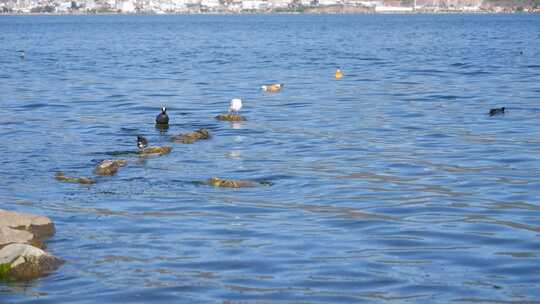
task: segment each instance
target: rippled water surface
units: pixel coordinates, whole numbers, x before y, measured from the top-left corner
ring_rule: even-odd
[[[259,15],[217,16],[98,16],[0,17],[0,208],[47,215],[56,222],[57,233],[48,243],[48,250],[67,261],[59,271],[29,284],[0,284],[0,302],[16,303],[30,301],[53,303],[198,302],[248,303],[453,302],[540,302],[540,15]],[[117,151],[136,151],[136,135],[145,135],[153,145],[173,145],[173,153],[160,157],[142,158],[127,156],[129,164],[112,177],[99,177],[93,186],[58,183],[53,174],[60,169],[73,176],[90,176],[97,161],[115,157]],[[273,183],[244,189],[215,188],[197,183],[213,176]],[[230,124],[216,121],[213,116],[226,111],[230,98],[242,97],[247,122]],[[170,143],[170,136],[203,127],[209,129],[213,138],[188,145]],[[154,128],[153,121],[162,105],[168,106],[172,125],[164,134]],[[270,95],[259,90],[262,83],[284,82],[283,92]],[[506,115],[488,117],[489,108],[506,106]],[[337,82],[332,76],[338,65],[346,76]],[[15,51],[26,50],[24,61]]]

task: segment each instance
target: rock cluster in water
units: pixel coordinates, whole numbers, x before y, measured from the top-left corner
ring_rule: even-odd
[[[54,233],[54,227],[49,218],[5,211],[0,209],[0,280],[26,280],[36,278],[56,269],[61,265],[63,261],[42,250],[44,237],[48,237]],[[98,176],[111,176],[116,174],[120,167],[126,166],[127,160],[101,160],[94,169],[93,173]],[[138,150],[137,155],[142,157],[154,155],[162,155],[171,153],[173,147],[167,146],[147,147],[148,141],[143,136],[138,136],[137,141]],[[191,144],[198,140],[205,140],[210,138],[210,132],[205,129],[199,129],[189,133],[176,135],[171,138],[174,143]],[[232,188],[253,187],[256,183],[249,181],[224,179],[213,177],[202,183],[213,186]],[[95,179],[88,177],[74,177],[66,176],[64,172],[60,171],[55,174],[55,180],[64,182],[84,184],[95,184]],[[216,119],[224,121],[246,121],[246,118],[236,113],[219,114]],[[156,119],[156,126],[168,126],[168,118],[165,107]],[[238,111],[241,107],[241,100],[233,100],[232,106],[234,111]]]
[[[210,138],[210,134],[208,130],[204,129],[198,129],[198,130],[185,134],[180,134],[172,137],[172,141],[177,143],[190,144],[198,140],[205,140]]]
[[[118,160],[103,160],[98,163],[94,169],[93,173],[98,176],[110,176],[114,175],[118,172],[119,168],[124,166],[127,164],[127,160],[120,159]],[[59,171],[55,173],[55,179],[62,182],[83,184],[88,185],[96,183],[96,180],[90,177],[74,177],[66,176],[63,171]],[[158,146],[154,147],[150,147],[141,149],[136,154],[142,157],[156,155],[162,155],[170,153],[172,151],[172,147],[168,146]]]
[[[48,253],[43,250],[44,246],[43,241],[54,234],[55,231],[53,222],[47,217],[24,213],[14,212],[0,209],[0,281],[29,280],[42,276],[57,269],[64,261]]]

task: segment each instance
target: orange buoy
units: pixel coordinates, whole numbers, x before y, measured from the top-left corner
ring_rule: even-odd
[[[341,79],[344,75],[342,71],[338,68],[335,73],[335,78],[337,79]]]

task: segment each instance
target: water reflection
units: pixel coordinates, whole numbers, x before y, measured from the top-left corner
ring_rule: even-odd
[[[230,124],[231,128],[237,130],[242,129],[242,122],[231,122]]]

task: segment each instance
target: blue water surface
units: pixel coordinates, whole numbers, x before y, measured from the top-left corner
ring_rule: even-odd
[[[57,234],[48,241],[48,251],[66,260],[65,265],[51,275],[29,283],[0,283],[0,303],[250,303],[459,302],[540,302],[540,15],[455,15],[195,15],[159,16],[0,16],[0,208],[49,216],[56,223]],[[59,183],[53,173],[61,170],[72,176],[90,176],[98,160],[121,157],[117,151],[136,151],[136,135],[145,135],[152,145],[172,145],[172,154],[147,158],[124,156],[129,162],[115,177],[99,177],[92,186]],[[213,176],[272,183],[243,189],[216,188],[198,183]],[[243,98],[246,123],[219,122],[213,117],[226,111],[231,98]],[[170,136],[207,127],[213,138],[188,145],[170,143]],[[162,105],[168,106],[172,124],[166,133],[155,129],[153,123]],[[260,91],[261,84],[284,82],[284,91],[273,94]],[[506,115],[488,116],[489,108],[506,106]],[[336,82],[332,73],[340,66],[346,76]],[[25,50],[24,60],[16,51]]]

